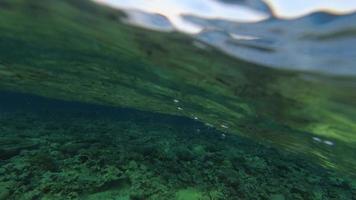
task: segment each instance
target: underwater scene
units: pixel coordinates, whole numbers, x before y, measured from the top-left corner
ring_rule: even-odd
[[[0,200],[243,200],[356,200],[356,0],[308,1],[302,0],[53,0],[0,0]]]

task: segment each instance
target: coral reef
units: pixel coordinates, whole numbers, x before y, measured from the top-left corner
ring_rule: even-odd
[[[105,107],[52,100],[42,99],[43,105],[49,105],[45,110],[39,110],[29,105],[29,109],[21,108],[22,112],[17,110],[19,106],[13,105],[14,110],[0,113],[0,141],[5,144],[1,146],[2,153],[14,148],[16,153],[2,154],[0,169],[0,199],[111,199],[125,200],[163,199],[194,200],[243,199],[269,199],[273,200],[292,199],[330,199],[349,200],[356,197],[356,189],[351,180],[324,168],[316,162],[294,153],[280,151],[273,147],[258,143],[250,139],[220,131],[193,119],[162,114],[110,107]],[[220,134],[227,134],[223,139]],[[72,110],[74,104],[77,109]]]

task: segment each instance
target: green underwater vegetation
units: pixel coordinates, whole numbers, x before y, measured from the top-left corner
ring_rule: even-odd
[[[352,77],[335,78],[324,75],[277,70],[263,67],[228,56],[183,34],[155,32],[127,25],[120,20],[125,17],[124,13],[84,0],[31,0],[0,0],[0,135],[0,199],[222,199],[356,199],[355,179],[356,172],[356,79]],[[8,106],[6,95],[16,99],[15,95],[7,95],[8,91],[27,94],[16,98],[34,98],[51,105],[47,111],[24,110],[6,111],[7,107],[26,107],[24,102]],[[85,107],[77,111],[56,109],[55,101],[60,105],[75,101],[74,105]],[[93,107],[100,111],[87,112]]]
[[[224,199],[334,199],[347,200],[355,197],[356,189],[350,178],[340,178],[337,174],[293,153],[284,152],[240,136],[230,135],[222,137],[225,133],[185,117],[128,109],[61,101],[26,95],[2,93],[1,98],[25,100],[7,103],[0,117],[0,129],[1,147],[0,158],[2,162],[0,169],[0,182],[3,186],[0,195],[4,199],[125,199],[133,200],[156,199],[199,200]],[[20,106],[24,101],[37,103]]]

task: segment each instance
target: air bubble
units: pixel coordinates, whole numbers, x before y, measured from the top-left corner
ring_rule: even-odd
[[[229,127],[227,125],[221,124],[220,126],[223,128],[228,129]]]
[[[324,144],[331,146],[335,145],[334,144],[334,142],[326,140],[322,141],[324,142]]]
[[[313,140],[317,142],[321,142],[322,140],[320,138],[316,137],[312,137]]]

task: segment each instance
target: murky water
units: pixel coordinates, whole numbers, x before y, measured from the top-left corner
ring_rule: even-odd
[[[42,1],[0,0],[0,199],[166,199],[189,200],[222,199],[356,199],[356,129],[355,26],[351,6],[343,14],[337,6],[337,13],[316,12],[302,16],[287,16],[272,3],[268,4],[261,1],[244,1],[226,5],[232,1],[168,1],[161,3],[145,1],[134,3],[99,1],[100,5],[87,0]],[[241,15],[233,15],[236,9]],[[173,10],[166,12],[171,5]]]

